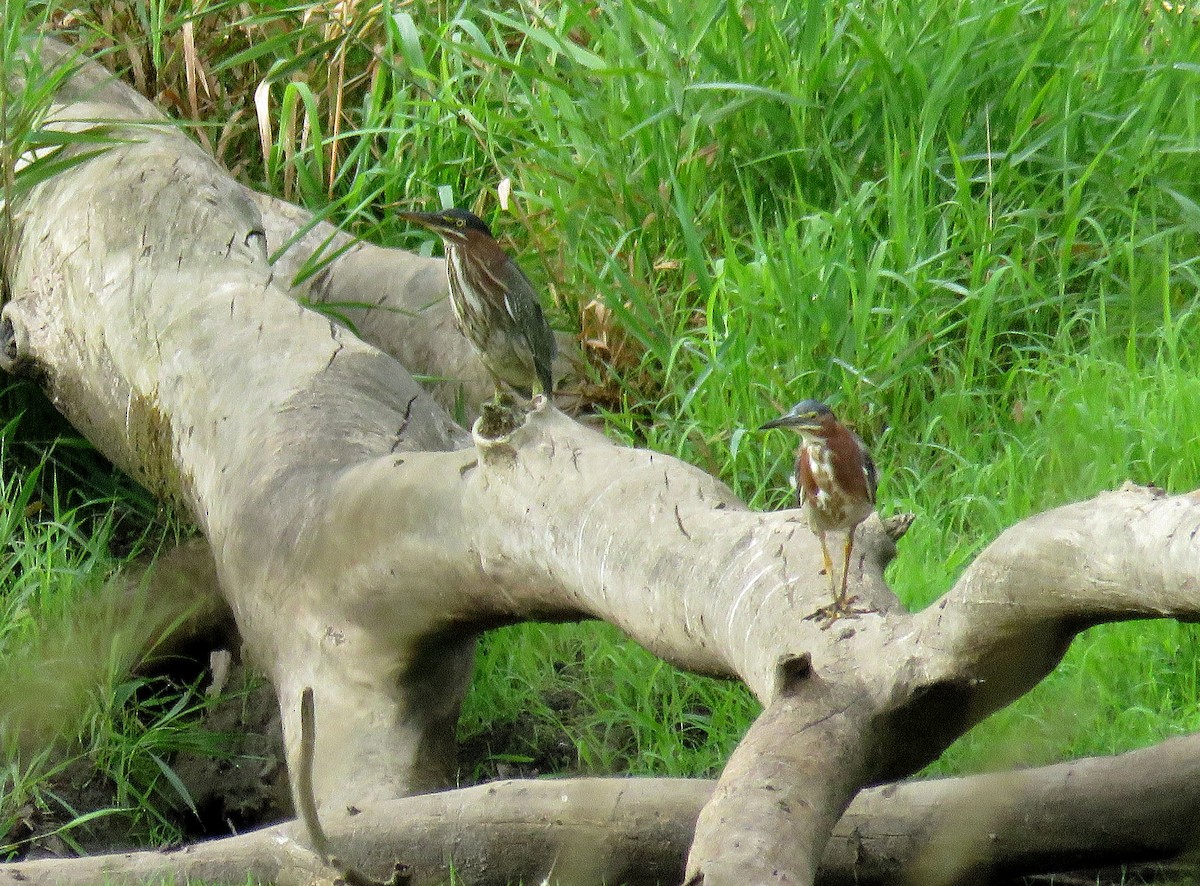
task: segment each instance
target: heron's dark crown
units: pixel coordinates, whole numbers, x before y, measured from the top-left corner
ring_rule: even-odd
[[[798,403],[783,415],[762,425],[762,429],[787,427],[799,431],[805,430],[815,432],[824,429],[829,422],[838,422],[829,407],[819,400],[807,399]]]
[[[820,418],[833,415],[832,411],[824,402],[814,399],[807,399],[798,403],[790,409],[788,415],[799,417],[809,417]]]

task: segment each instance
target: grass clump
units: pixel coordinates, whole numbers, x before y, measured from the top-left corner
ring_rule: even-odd
[[[466,700],[459,730],[465,757],[473,766],[460,774],[467,781],[488,777],[573,772],[597,775],[616,773],[675,776],[718,775],[745,726],[760,709],[743,686],[695,676],[684,679],[672,667],[623,639],[615,628],[598,622],[583,625],[521,625],[489,633],[481,645],[476,679]]]
[[[121,846],[149,838],[164,844],[181,839],[180,816],[196,812],[190,796],[169,765],[173,754],[200,748],[210,754],[224,754],[221,738],[198,727],[199,715],[212,702],[168,676],[132,675],[155,659],[156,641],[170,634],[176,616],[169,602],[148,597],[135,578],[141,571],[135,559],[149,547],[146,539],[129,539],[120,523],[130,520],[122,502],[101,503],[93,491],[57,481],[57,462],[46,459],[27,469],[6,451],[0,453],[0,857],[25,851],[28,840],[80,849],[76,836],[99,827]],[[75,808],[81,796],[97,804],[92,808]]]

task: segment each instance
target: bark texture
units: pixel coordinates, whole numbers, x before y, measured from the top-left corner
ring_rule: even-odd
[[[978,720],[1025,692],[1055,666],[1076,632],[1101,621],[1142,617],[1196,618],[1200,607],[1200,501],[1131,487],[1025,521],[997,538],[942,600],[915,616],[905,612],[883,579],[895,534],[872,516],[859,530],[850,588],[872,612],[827,626],[808,617],[829,600],[819,546],[798,512],[752,513],[713,477],[668,455],[615,446],[538,398],[529,411],[486,413],[470,435],[445,411],[452,391],[479,392],[478,368],[449,326],[436,262],[389,250],[352,245],[300,290],[316,300],[362,303],[355,325],[387,353],[292,300],[291,280],[313,237],[339,239],[317,227],[273,266],[267,252],[290,240],[302,216],[235,184],[201,151],[121,87],[88,70],[64,95],[57,119],[64,128],[109,120],[122,141],[41,186],[14,210],[16,237],[9,249],[6,369],[33,373],[66,416],[119,466],[193,515],[210,545],[218,582],[250,650],[273,680],[281,705],[290,766],[298,754],[300,692],[313,686],[317,710],[314,789],[326,822],[351,804],[360,807],[445,785],[453,755],[454,727],[480,629],[520,618],[605,618],[656,654],[684,668],[743,679],[765,706],[705,806],[664,824],[650,812],[637,819],[643,833],[697,829],[686,867],[689,883],[813,883],[832,829],[860,787],[911,774]],[[595,833],[588,786],[534,845],[552,859],[559,829]],[[623,863],[633,844],[601,842],[594,868]],[[408,372],[457,377],[435,400]],[[607,819],[626,809],[618,795]]]

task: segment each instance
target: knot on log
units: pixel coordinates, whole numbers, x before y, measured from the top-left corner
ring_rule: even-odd
[[[898,556],[897,542],[910,530],[916,515],[909,513],[894,514],[885,518],[877,513],[865,520],[861,530],[861,540],[856,543],[856,551],[861,551],[868,561],[876,565],[880,573]]]
[[[810,653],[804,652],[799,654],[791,653],[780,656],[776,664],[776,680],[777,694],[781,696],[794,694],[801,683],[807,679],[812,673],[812,659]]]
[[[9,373],[30,375],[35,361],[29,351],[29,338],[19,309],[15,303],[9,302],[0,314],[0,368]]]
[[[472,429],[476,444],[481,449],[498,446],[510,443],[512,435],[526,420],[527,411],[521,407],[511,395],[498,393],[494,399],[483,404],[480,415]]]
[[[909,530],[915,520],[916,515],[912,513],[898,513],[881,520],[884,532],[893,542],[899,541]]]
[[[554,411],[551,402],[545,395],[538,395],[529,403],[519,401],[510,394],[504,393],[483,404],[480,415],[472,429],[474,442],[484,463],[492,464],[512,459],[523,441],[516,438],[518,432],[525,428],[527,438],[533,432],[533,423],[540,418],[545,419]]]

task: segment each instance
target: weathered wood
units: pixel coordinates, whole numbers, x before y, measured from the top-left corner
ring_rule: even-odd
[[[817,879],[828,886],[894,886],[899,883],[977,886],[1029,873],[1171,859],[1193,850],[1199,838],[1194,812],[1200,802],[1200,733],[1138,751],[1013,772],[908,783],[863,791],[834,828]],[[715,786],[711,781],[668,779],[569,779],[507,782],[380,803],[353,815],[333,815],[328,833],[334,849],[374,877],[384,878],[397,859],[411,866],[414,886],[443,883],[453,870],[459,881],[484,886],[557,881],[577,885],[621,882],[631,885],[678,882],[696,819]],[[106,880],[128,884],[191,880],[241,884],[250,876],[259,882],[308,883],[328,876],[328,870],[309,849],[300,823],[294,822],[243,835],[199,844],[182,851],[129,853],[72,860],[46,860],[0,865],[0,886],[82,886]]]

